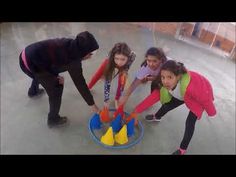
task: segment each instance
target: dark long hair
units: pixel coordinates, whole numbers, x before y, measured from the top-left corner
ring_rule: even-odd
[[[161,63],[164,63],[167,59],[167,58],[164,52],[161,48],[152,47],[148,49],[145,55],[145,58],[150,55],[153,56],[157,57],[158,60],[161,60]],[[147,66],[147,62],[146,59],[142,62],[141,67],[143,66]]]
[[[153,82],[154,82],[156,87],[155,89],[159,89],[163,86],[161,80],[161,72],[162,70],[166,70],[171,72],[174,73],[175,76],[179,76],[178,75],[187,73],[187,70],[183,63],[179,62],[178,62],[175,60],[168,60],[161,66],[160,71],[157,77]]]
[[[129,58],[131,53],[131,49],[129,47],[126,43],[116,43],[109,53],[108,57],[109,59],[108,65],[107,66],[104,72],[105,79],[108,80],[112,80],[112,76],[115,68],[116,66],[114,59],[115,54],[121,54],[127,56]],[[120,72],[126,69],[126,65],[124,66],[120,68],[119,67],[119,72]]]

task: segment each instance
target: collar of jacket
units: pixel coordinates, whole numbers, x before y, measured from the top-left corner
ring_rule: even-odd
[[[183,74],[180,80],[180,93],[182,97],[184,97],[187,87],[191,79],[190,75],[187,71],[187,73]],[[170,100],[171,102],[172,96],[169,92],[165,87],[162,87],[160,90],[160,102],[163,104],[168,103]]]

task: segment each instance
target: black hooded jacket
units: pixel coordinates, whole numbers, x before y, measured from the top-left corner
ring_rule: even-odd
[[[93,97],[90,92],[88,88],[83,75],[82,66],[82,58],[91,52],[98,49],[99,45],[93,35],[87,31],[77,34],[75,39],[64,38],[50,39],[42,41],[37,42],[30,45],[25,48],[25,52],[28,65],[30,69],[33,73],[47,72],[55,76],[62,72],[68,71],[72,79],[78,90],[89,106],[94,104]]]

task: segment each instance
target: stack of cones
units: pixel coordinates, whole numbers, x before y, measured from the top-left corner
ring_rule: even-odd
[[[134,118],[135,120],[135,126],[139,125],[138,124],[137,115],[137,113],[133,112],[126,118],[126,123],[127,123],[132,119]]]
[[[134,127],[135,119],[133,118],[132,120],[128,122],[127,127],[127,133],[128,137],[132,136],[134,133]]]
[[[114,112],[113,117],[115,118],[120,114],[123,119],[124,117],[123,105],[120,105],[116,111]]]
[[[109,112],[108,108],[104,107],[102,111],[101,109],[100,115],[102,123],[103,122],[110,122],[109,113]]]
[[[113,146],[114,144],[114,139],[112,127],[110,127],[105,134],[105,136],[104,134],[101,138],[101,142],[106,145]]]
[[[104,144],[109,146],[113,146],[115,143],[115,142],[121,145],[122,145],[128,142],[128,137],[134,135],[134,125],[136,125],[138,124],[137,117],[136,119],[137,115],[135,112],[133,112],[126,118],[125,123],[122,128],[122,116],[124,116],[123,107],[124,106],[120,106],[114,114],[115,118],[116,119],[111,122],[111,125],[104,135],[101,137],[100,141]],[[100,117],[102,122],[108,122],[110,121],[108,108],[107,110],[105,107],[100,113]],[[98,114],[95,114],[93,120],[93,124],[95,128],[100,128],[101,124],[101,121],[99,124],[100,119]],[[114,135],[115,132],[118,132],[115,136]]]
[[[100,129],[101,127],[101,123],[100,119],[99,114],[95,113],[92,118],[91,121],[91,128],[94,129]]]
[[[115,140],[117,143],[122,145],[123,144],[127,143],[128,142],[127,129],[127,125],[125,124],[119,132],[119,134],[118,132],[115,136]]]
[[[116,119],[112,121],[111,124],[112,127],[114,132],[118,132],[121,128],[122,127],[121,123],[122,125],[121,120],[122,119],[120,114],[115,118]]]

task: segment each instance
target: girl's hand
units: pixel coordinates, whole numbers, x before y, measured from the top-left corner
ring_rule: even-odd
[[[117,100],[115,100],[115,109],[118,109],[119,105],[119,101]]]
[[[92,112],[97,113],[101,112],[100,111],[96,104],[92,105],[91,108]]]
[[[144,77],[141,81],[140,79],[141,83],[145,84],[148,80],[147,81],[147,77]]]
[[[62,76],[57,76],[57,78],[59,82],[59,84],[63,85],[64,83],[64,77]]]
[[[121,97],[118,102],[118,106],[126,104],[127,100],[128,100],[128,96],[121,96]]]
[[[147,77],[147,81],[152,81],[156,79],[156,77],[154,76],[147,76],[146,79]]]
[[[143,82],[141,83],[146,83],[148,81],[152,81],[156,79],[156,76],[148,75],[146,76],[141,80]]]

